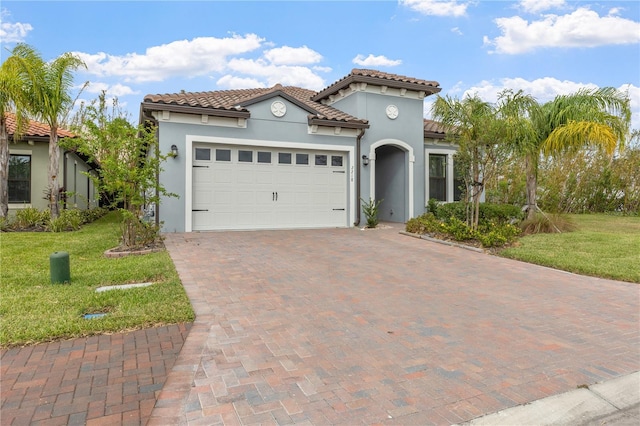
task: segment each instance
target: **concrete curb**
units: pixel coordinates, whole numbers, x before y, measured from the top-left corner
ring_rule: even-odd
[[[480,253],[484,253],[486,252],[482,249],[475,247],[457,243],[450,241],[442,240],[434,238],[424,235],[412,233],[404,231],[398,232],[403,235],[425,240],[431,242],[433,242],[441,244],[465,249]]]
[[[631,419],[640,419],[640,371],[608,381],[542,399],[474,419],[460,425],[504,425],[508,424],[529,425],[577,425],[586,424],[593,420],[598,419],[600,424],[606,424],[609,417],[619,417],[620,413]]]

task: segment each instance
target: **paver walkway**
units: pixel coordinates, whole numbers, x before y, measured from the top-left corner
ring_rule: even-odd
[[[165,241],[198,316],[153,410],[149,425],[179,424],[451,424],[640,370],[640,285],[580,276],[399,235],[397,230],[360,231],[354,229],[169,234]]]
[[[0,425],[146,425],[168,373],[172,368],[190,328],[190,324],[181,324],[130,332],[81,338],[10,349],[2,351],[0,377],[1,400]]]

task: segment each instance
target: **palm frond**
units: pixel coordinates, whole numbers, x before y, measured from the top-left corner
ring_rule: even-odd
[[[557,128],[551,133],[542,146],[542,152],[547,155],[579,149],[585,147],[590,147],[603,148],[608,154],[612,154],[616,149],[618,142],[617,135],[609,125],[590,121],[570,121],[566,124]]]

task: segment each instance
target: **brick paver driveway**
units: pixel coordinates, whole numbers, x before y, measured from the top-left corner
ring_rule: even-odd
[[[399,235],[396,228],[364,232],[356,229],[169,234],[166,242],[197,313],[196,320],[153,411],[150,424],[255,424],[372,424],[450,424],[640,370],[640,287],[634,284],[584,277]]]

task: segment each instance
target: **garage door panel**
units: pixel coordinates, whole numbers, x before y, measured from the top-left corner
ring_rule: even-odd
[[[321,151],[292,150],[291,156],[281,162],[278,153],[282,151],[275,148],[223,146],[219,149],[231,151],[224,161],[213,161],[206,162],[194,160],[193,179],[193,210],[210,210],[206,212],[193,211],[193,230],[301,228],[337,226],[347,226],[347,178],[344,165],[344,154]],[[252,159],[251,162],[239,162],[239,150],[254,152],[251,156],[243,152],[243,159]],[[309,165],[298,164],[298,159],[307,156]],[[327,160],[316,165],[316,154]],[[270,156],[265,152],[270,152],[271,163],[262,163]],[[214,147],[203,143],[199,148]],[[333,157],[341,157],[335,162]],[[264,153],[259,157],[258,152]]]

